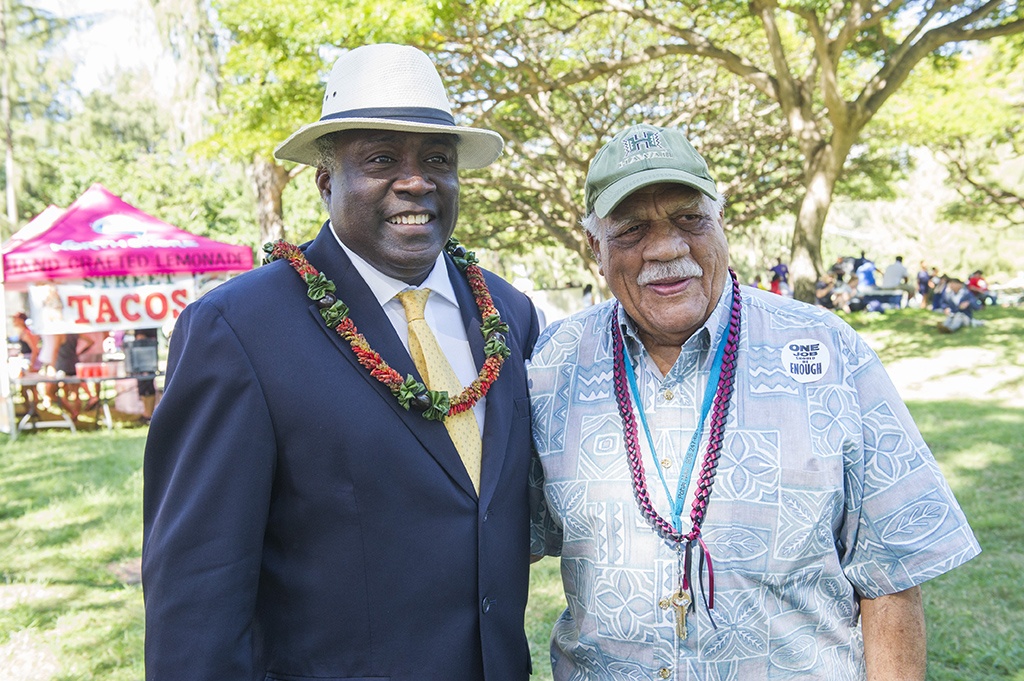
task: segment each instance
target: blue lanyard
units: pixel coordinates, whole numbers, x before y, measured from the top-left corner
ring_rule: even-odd
[[[647,422],[631,359],[626,357],[624,363],[631,392],[637,405],[637,410],[661,481],[670,504],[672,525],[677,532],[682,532],[681,519],[686,493],[695,463],[704,427],[704,423],[710,411],[718,386],[725,346],[724,333],[719,342],[709,376],[703,399],[701,414],[691,439],[679,477],[675,496],[671,495],[653,440],[652,434]]]

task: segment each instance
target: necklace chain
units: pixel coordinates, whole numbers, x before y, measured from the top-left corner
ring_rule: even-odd
[[[283,240],[265,244],[263,249],[265,253],[264,264],[281,259],[286,260],[308,285],[307,297],[315,301],[325,322],[349,343],[360,364],[370,371],[371,375],[387,387],[405,409],[413,408],[428,420],[443,421],[446,417],[467,411],[486,395],[499,376],[502,364],[510,354],[506,338],[509,328],[500,318],[474,253],[467,250],[453,238],[448,240],[445,249],[458,269],[466,276],[481,316],[481,332],[485,339],[485,360],[476,379],[457,396],[452,397],[445,391],[431,391],[409,374],[404,378],[384,361],[358,330],[349,315],[349,308],[336,295],[336,285],[308,262],[301,249]]]

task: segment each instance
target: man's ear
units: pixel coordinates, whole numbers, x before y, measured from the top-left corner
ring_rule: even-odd
[[[601,257],[600,248],[601,247],[600,240],[595,237],[588,231],[585,234],[592,253],[598,265],[600,274],[604,277],[603,266],[603,262]]]
[[[330,194],[331,172],[323,166],[316,167],[315,182],[321,197],[325,202],[329,202]]]

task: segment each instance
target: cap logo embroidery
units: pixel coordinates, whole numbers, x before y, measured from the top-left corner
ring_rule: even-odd
[[[624,157],[617,167],[621,168],[640,161],[652,158],[671,158],[669,151],[663,146],[660,131],[643,131],[622,139]]]

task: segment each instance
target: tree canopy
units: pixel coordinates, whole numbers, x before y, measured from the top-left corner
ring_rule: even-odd
[[[365,43],[390,41],[416,45],[432,56],[449,90],[459,122],[498,130],[507,141],[503,158],[486,169],[464,173],[459,238],[475,249],[569,262],[548,263],[553,279],[594,266],[580,230],[583,182],[590,159],[606,140],[631,123],[646,122],[682,128],[705,157],[728,199],[727,220],[732,244],[763,243],[766,223],[791,222],[791,269],[805,287],[822,268],[822,232],[834,198],[892,199],[898,179],[910,170],[912,144],[926,145],[945,160],[962,194],[946,214],[957,219],[990,220],[1008,227],[1020,224],[1022,185],[1011,172],[1020,155],[1021,11],[1017,3],[979,0],[809,1],[662,0],[449,2],[333,0],[281,3],[276,0],[149,0],[178,66],[173,106],[156,106],[139,89],[78,95],[69,81],[70,67],[46,56],[47,43],[26,41],[4,53],[38,70],[15,69],[11,115],[18,172],[4,174],[6,185],[22,187],[18,213],[26,220],[47,204],[65,202],[96,180],[148,210],[159,209],[189,230],[255,244],[281,235],[299,241],[315,233],[322,215],[310,174],[301,166],[274,161],[272,149],[303,123],[318,119],[323,82],[340,52]],[[991,56],[981,65],[979,45],[995,40]],[[29,0],[7,0],[15,15],[29,5]]]
[[[730,221],[740,231],[780,212],[793,213],[792,267],[805,288],[821,270],[821,231],[835,193],[885,194],[888,179],[904,157],[891,144],[871,136],[867,125],[922,60],[954,59],[966,44],[1024,31],[1018,3],[993,1],[779,2],[774,0],[693,2],[640,1],[419,3],[309,2],[293,6],[261,0],[219,0],[216,7],[232,41],[225,65],[225,104],[232,120],[222,128],[222,139],[236,150],[268,161],[272,142],[283,139],[297,122],[316,119],[321,79],[336,51],[372,41],[391,40],[419,45],[433,55],[454,93],[462,119],[499,130],[508,142],[506,155],[497,166],[467,179],[475,238],[516,247],[525,233],[542,242],[556,242],[585,257],[587,253],[574,226],[579,216],[582,180],[590,157],[602,142],[626,124],[645,120],[684,127],[707,158],[731,198]]]
[[[54,49],[72,27],[72,22],[62,19],[32,3],[21,0],[3,0],[0,5],[0,115],[4,132],[5,160],[3,171],[7,207],[3,231],[9,233],[23,220],[32,219],[31,203],[19,205],[18,196],[26,180],[23,166],[37,142],[50,131],[47,123],[67,117],[67,99],[65,95],[71,75],[71,66],[68,61],[54,58]]]

